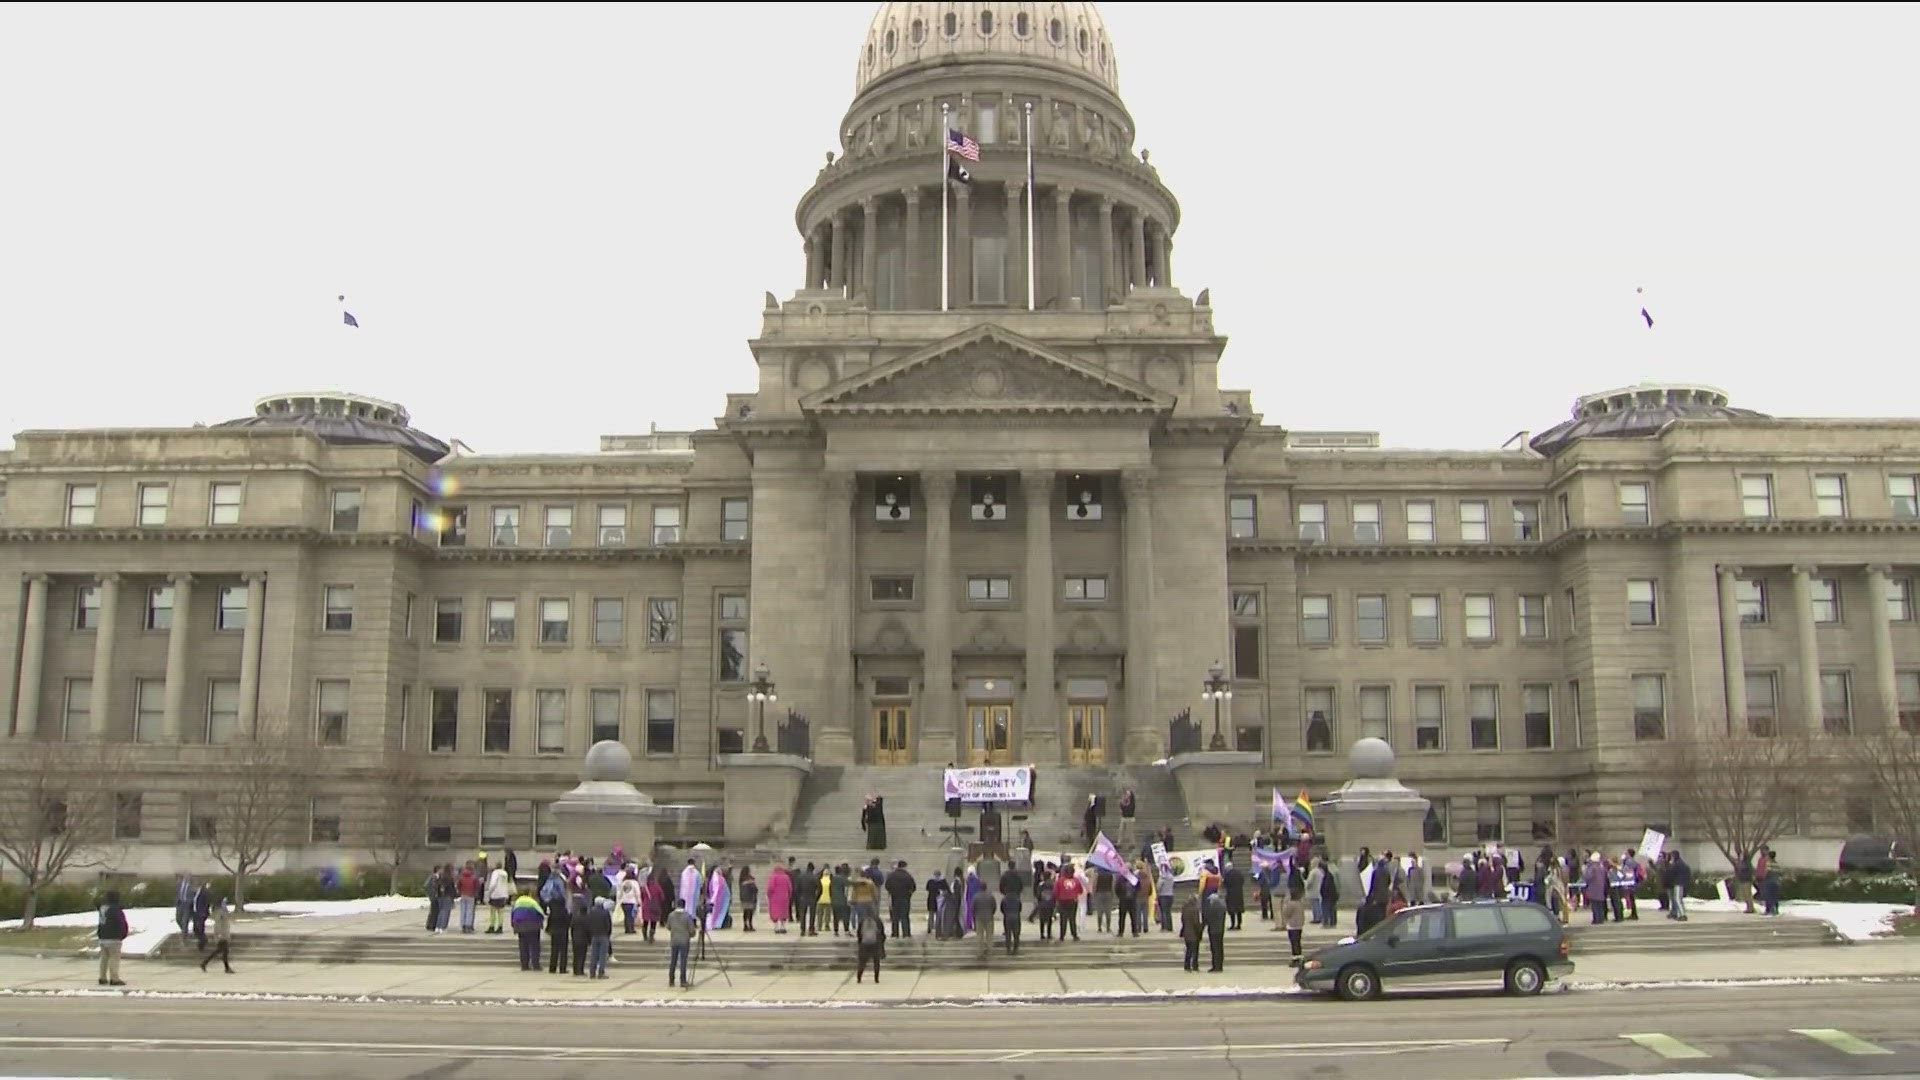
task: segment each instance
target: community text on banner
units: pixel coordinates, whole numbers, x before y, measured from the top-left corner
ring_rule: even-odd
[[[1030,800],[1032,787],[1032,768],[1023,766],[1011,767],[981,767],[962,769],[948,769],[944,771],[944,800],[956,799],[968,803],[1022,803]]]

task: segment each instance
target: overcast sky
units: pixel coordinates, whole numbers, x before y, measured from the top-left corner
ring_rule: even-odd
[[[836,140],[874,3],[595,6],[0,6],[0,430],[221,422],[277,390],[338,388],[402,401],[423,429],[485,449],[590,449],[599,434],[709,425],[728,391],[749,390],[763,291],[789,297],[804,273],[792,210]],[[1486,447],[1563,419],[1574,396],[1645,379],[1704,381],[1730,390],[1736,404],[1792,416],[1913,415],[1920,381],[1920,153],[1914,146],[1920,20],[1913,6],[1354,6],[1103,3],[1139,139],[1184,207],[1174,271],[1189,295],[1211,286],[1218,330],[1230,337],[1221,380],[1252,391],[1269,424],[1381,430],[1388,445]],[[341,327],[335,296],[344,291],[362,329]],[[1657,325],[1639,321],[1639,286]]]

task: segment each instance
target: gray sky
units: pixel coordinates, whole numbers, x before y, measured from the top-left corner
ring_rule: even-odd
[[[771,4],[0,7],[0,429],[211,423],[247,414],[254,397],[288,389],[344,389],[402,401],[423,429],[488,449],[589,449],[600,434],[710,424],[728,391],[747,391],[763,290],[789,297],[804,270],[792,210],[837,138],[873,3]],[[1912,415],[1920,337],[1920,153],[1913,144],[1920,17],[1912,6],[1348,6],[1104,3],[1125,97],[1155,164],[1185,208],[1173,265],[1189,295],[1209,286],[1228,347],[1222,382],[1251,389],[1269,424],[1381,430],[1388,445],[1485,447],[1563,419],[1574,396],[1650,378],[1722,385],[1737,404],[1789,416]],[[343,291],[363,329],[342,328],[334,297]],[[1637,285],[1657,323],[1639,322]]]

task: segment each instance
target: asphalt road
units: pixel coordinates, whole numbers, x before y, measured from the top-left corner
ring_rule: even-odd
[[[1496,997],[1400,997],[1353,1005],[1329,1000],[1238,1001],[960,1008],[724,1010],[377,1003],[337,1004],[114,997],[10,998],[0,1008],[0,1077],[87,1076],[137,1080],[242,1075],[251,1080],[352,1077],[357,1080],[519,1080],[559,1077],[604,1080],[609,1067],[674,1064],[676,1077],[724,1080],[777,1074],[826,1078],[862,1068],[913,1069],[916,1078],[1035,1080],[1090,1066],[1103,1077],[1180,1078],[1265,1076],[1470,1078],[1567,1077],[1673,1072],[1739,1074],[1761,1077],[1897,1076],[1920,1074],[1920,984],[1901,982],[1778,987],[1566,992],[1525,1000]]]

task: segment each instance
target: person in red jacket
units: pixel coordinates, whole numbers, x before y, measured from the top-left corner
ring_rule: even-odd
[[[482,884],[482,879],[476,872],[474,863],[469,861],[463,868],[457,882],[462,934],[470,934],[475,932],[475,921],[476,903]]]
[[[1077,917],[1085,887],[1071,863],[1062,865],[1059,875],[1054,884],[1054,896],[1056,913],[1060,921],[1060,933],[1057,940],[1063,943],[1070,932],[1074,941],[1078,943]]]

